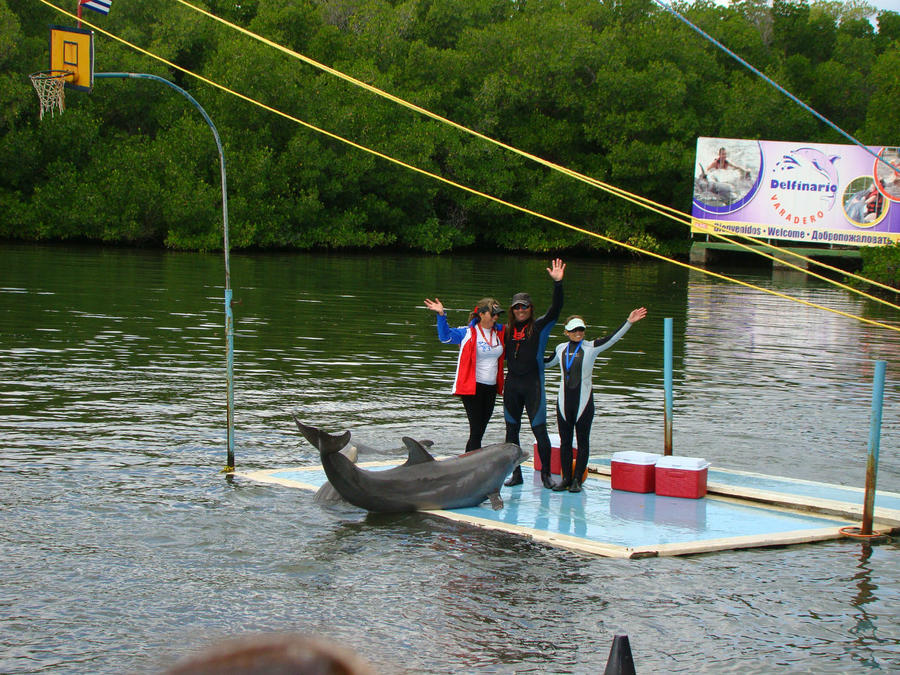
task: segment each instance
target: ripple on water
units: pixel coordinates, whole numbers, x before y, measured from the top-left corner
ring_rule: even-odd
[[[175,658],[221,637],[249,631],[316,631],[353,646],[386,673],[601,672],[615,632],[628,633],[639,672],[832,673],[900,670],[898,544],[866,548],[849,541],[668,559],[623,561],[577,556],[504,533],[487,531],[421,514],[375,518],[350,507],[319,508],[304,491],[223,478],[225,431],[224,346],[218,256],[5,246],[0,331],[0,505],[5,519],[0,538],[5,573],[0,584],[0,672],[155,672]],[[857,484],[863,479],[873,358],[898,354],[894,337],[807,310],[784,309],[779,301],[657,266],[579,260],[567,268],[567,308],[584,314],[598,333],[614,329],[634,306],[645,305],[652,311],[598,367],[592,449],[601,454],[624,448],[658,451],[662,432],[661,318],[675,316],[675,452],[704,456],[716,465]],[[502,299],[526,287],[542,307],[550,298],[544,260],[412,256],[274,256],[234,256],[231,275],[243,304],[236,306],[235,429],[238,464],[245,469],[317,464],[318,458],[292,426],[291,412],[333,431],[345,429],[378,451],[370,459],[396,458],[403,434],[434,439],[436,454],[450,454],[465,444],[467,429],[460,402],[448,394],[457,351],[436,341],[433,316],[421,307],[422,296],[442,295],[448,306],[465,308],[488,291]],[[898,401],[897,374],[890,364],[878,486],[898,491],[900,463],[895,453],[900,425],[890,413]],[[789,292],[854,313],[871,309],[812,283]],[[498,407],[485,440],[504,439]],[[463,309],[451,312],[452,324],[465,322]]]

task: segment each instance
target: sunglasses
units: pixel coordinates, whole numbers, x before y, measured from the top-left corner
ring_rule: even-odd
[[[497,316],[503,313],[503,310],[496,306],[489,307],[485,306],[486,307],[481,307],[476,310],[479,314],[487,312],[490,312],[492,316]]]
[[[532,305],[528,304],[517,304],[512,307],[513,310],[522,310],[527,309]]]
[[[584,332],[586,329],[583,327],[576,327],[568,331],[569,332],[573,333],[576,332]]]

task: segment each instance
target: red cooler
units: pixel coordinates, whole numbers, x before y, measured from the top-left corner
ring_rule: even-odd
[[[654,491],[655,477],[655,466],[662,456],[657,454],[635,451],[621,451],[613,454],[611,461],[611,489],[642,493],[649,493]]]
[[[704,497],[707,490],[707,474],[710,463],[701,458],[666,456],[660,458],[656,465],[656,480],[655,491],[656,495],[696,499]]]
[[[551,445],[550,472],[555,475],[561,475],[560,442],[559,436],[555,434],[549,434]],[[533,463],[535,472],[541,472],[542,465],[537,448],[537,443],[533,443]],[[572,461],[574,470],[575,456],[577,452],[577,447],[573,438],[573,454]],[[588,472],[586,469],[581,479],[582,484],[587,478]]]

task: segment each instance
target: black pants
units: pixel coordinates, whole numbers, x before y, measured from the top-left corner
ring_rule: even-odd
[[[560,440],[560,453],[562,476],[563,483],[569,482],[573,479],[572,459],[573,431],[577,442],[577,456],[574,469],[574,477],[581,481],[582,477],[587,466],[589,455],[589,437],[595,410],[593,395],[591,394],[584,411],[574,424],[563,418],[557,405],[557,423]],[[577,413],[577,408],[574,404],[570,410],[568,405],[566,412],[568,420],[572,420]]]
[[[532,376],[508,376],[504,386],[503,402],[506,425],[506,442],[520,445],[520,432],[523,409],[527,412],[536,442],[543,473],[549,475],[551,452],[551,446],[546,423],[546,401],[544,389],[537,373]]]
[[[476,392],[471,395],[460,395],[466,411],[470,430],[469,437],[466,447],[466,452],[481,448],[483,436],[494,409],[497,390],[497,385],[488,385],[476,382]]]

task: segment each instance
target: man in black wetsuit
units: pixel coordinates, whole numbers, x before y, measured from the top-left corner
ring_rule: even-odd
[[[551,490],[553,486],[550,476],[551,444],[547,430],[546,399],[544,383],[544,353],[550,333],[560,314],[563,303],[562,282],[565,266],[561,259],[554,259],[547,271],[554,281],[553,296],[550,309],[542,316],[534,320],[534,308],[528,293],[516,293],[511,301],[510,321],[505,328],[505,337],[507,372],[503,395],[504,413],[506,424],[506,442],[518,444],[523,408],[527,413],[537,445],[542,467],[541,474],[543,486]],[[521,468],[517,466],[504,485],[510,486],[523,483]]]

